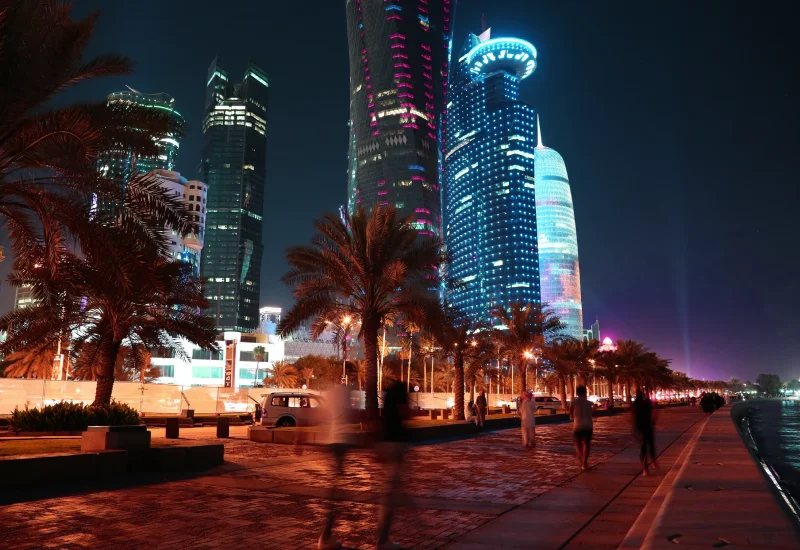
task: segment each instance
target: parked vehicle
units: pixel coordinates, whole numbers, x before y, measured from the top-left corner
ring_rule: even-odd
[[[262,413],[261,426],[288,427],[318,425],[324,421],[322,414],[323,399],[319,396],[295,392],[277,392],[269,394],[265,394],[262,398]]]
[[[557,410],[564,408],[560,399],[550,396],[535,395],[533,398],[537,411],[542,410],[550,409]]]

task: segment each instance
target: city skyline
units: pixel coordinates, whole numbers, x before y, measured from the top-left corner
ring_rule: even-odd
[[[797,260],[782,251],[791,250],[790,209],[798,191],[785,185],[790,179],[794,89],[787,79],[788,49],[770,38],[789,16],[775,12],[754,17],[737,5],[723,9],[714,2],[691,9],[677,5],[656,14],[654,7],[574,4],[531,6],[521,1],[487,3],[459,1],[455,43],[460,45],[467,30],[476,27],[484,10],[489,23],[513,35],[533,37],[543,61],[522,98],[545,114],[546,142],[556,145],[569,163],[580,241],[584,310],[587,319],[601,318],[604,335],[641,339],[696,377],[714,378],[716,373],[743,376],[765,364],[778,373],[789,373],[796,363],[789,341],[797,326],[794,313]],[[176,168],[188,176],[196,173],[204,97],[198,91],[209,60],[219,53],[237,75],[249,55],[266,57],[274,96],[270,123],[279,138],[269,145],[270,172],[266,194],[273,193],[277,212],[266,223],[266,257],[278,259],[264,264],[262,303],[289,304],[288,291],[277,280],[285,270],[281,252],[288,244],[308,241],[312,219],[326,211],[335,211],[342,202],[342,180],[345,176],[349,95],[346,25],[343,5],[319,6],[314,19],[297,6],[231,7],[210,40],[198,41],[189,31],[205,9],[200,1],[189,15],[180,4],[159,7],[160,20],[144,19],[120,6],[86,0],[74,8],[78,17],[100,6],[104,9],[90,51],[111,51],[131,56],[137,63],[137,75],[76,86],[63,100],[100,99],[129,85],[140,90],[170,93],[188,122]],[[761,196],[782,196],[767,208],[763,201],[751,202],[747,190],[756,181],[766,188]],[[733,152],[745,150],[760,163],[739,162]],[[765,320],[748,329],[746,339],[739,318]],[[748,349],[744,341],[763,341],[766,351]],[[4,310],[14,300],[7,284],[3,289]],[[295,49],[291,57],[282,51],[289,43]],[[292,42],[302,32],[307,45]],[[3,277],[11,265],[2,265]]]

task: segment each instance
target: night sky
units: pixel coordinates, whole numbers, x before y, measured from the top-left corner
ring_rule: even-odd
[[[754,378],[760,372],[775,372],[784,377],[800,375],[799,260],[796,210],[800,200],[796,171],[800,138],[797,12],[793,2],[680,1],[660,4],[622,1],[457,0],[454,51],[460,51],[467,32],[480,32],[482,11],[495,36],[516,36],[530,41],[538,48],[538,70],[522,85],[522,98],[540,112],[544,142],[560,152],[565,159],[572,187],[578,229],[585,325],[599,317],[603,336],[638,339],[673,362],[673,367],[698,378]],[[283,253],[287,246],[309,241],[313,219],[345,201],[349,78],[344,0],[264,1],[139,0],[135,2],[76,0],[75,17],[102,8],[101,20],[88,53],[120,53],[135,59],[137,72],[132,77],[97,80],[63,93],[59,101],[99,100],[127,85],[145,93],[166,92],[173,96],[188,125],[178,158],[178,170],[188,177],[196,177],[200,153],[206,67],[218,54],[233,81],[238,81],[250,55],[270,73],[271,92],[261,305],[291,306],[291,294],[278,280],[286,268]],[[13,289],[4,284],[0,297],[0,311],[13,303]],[[12,265],[9,259],[0,265],[3,279]]]

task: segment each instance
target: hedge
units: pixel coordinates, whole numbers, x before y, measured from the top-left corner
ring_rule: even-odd
[[[10,419],[11,426],[14,430],[27,432],[42,431],[50,432],[55,431],[83,431],[89,426],[128,425],[136,425],[140,423],[138,412],[126,404],[113,401],[107,406],[99,407],[63,401],[52,405],[47,405],[41,408],[25,409],[15,409]]]

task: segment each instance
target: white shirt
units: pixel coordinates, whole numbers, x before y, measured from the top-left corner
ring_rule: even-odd
[[[590,403],[586,397],[576,397],[571,406],[574,422],[573,431],[590,430],[593,428],[593,420],[592,416],[593,410],[591,402]]]

